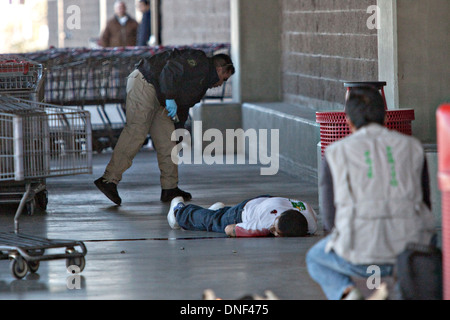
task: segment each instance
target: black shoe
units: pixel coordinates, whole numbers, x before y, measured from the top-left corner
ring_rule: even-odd
[[[121,204],[121,199],[118,193],[116,184],[111,182],[108,182],[102,177],[94,181],[94,183],[100,191],[104,194],[112,201],[116,204],[119,205]]]
[[[184,200],[187,201],[191,200],[192,198],[191,194],[182,190],[177,187],[178,188],[170,189],[162,189],[161,196],[160,200],[163,202],[169,202],[174,198],[179,196],[183,197]]]

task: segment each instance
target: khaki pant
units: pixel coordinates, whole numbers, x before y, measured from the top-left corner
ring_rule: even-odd
[[[129,75],[126,89],[127,93],[126,104],[126,124],[122,131],[117,143],[114,149],[112,157],[105,170],[103,178],[110,182],[118,183],[122,179],[122,175],[132,164],[133,160],[146,138],[149,132],[157,153],[158,164],[160,171],[160,181],[162,189],[169,189],[176,188],[178,184],[178,166],[171,160],[171,151],[176,145],[174,141],[171,141],[171,136],[174,130],[174,122],[168,117],[166,108],[161,107],[156,95],[154,87],[144,79],[143,75],[136,69]]]

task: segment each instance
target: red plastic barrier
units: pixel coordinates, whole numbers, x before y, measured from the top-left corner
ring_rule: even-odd
[[[442,241],[443,263],[443,295],[445,300],[450,300],[450,142],[450,103],[439,107],[436,114],[437,122],[438,163],[438,177],[439,189],[441,190],[442,202]]]
[[[316,122],[320,124],[321,152],[323,157],[323,155],[327,146],[336,141],[350,134],[350,129],[346,121],[346,116],[344,111],[331,111],[329,112],[316,112]],[[386,110],[386,127],[392,130],[395,130],[407,135],[412,135],[412,121],[415,120],[415,114],[413,109],[400,109],[396,110]]]
[[[353,88],[357,88],[369,86],[373,87],[379,90],[383,98],[386,112],[386,127],[392,130],[396,130],[407,135],[412,135],[412,127],[411,123],[415,118],[414,109],[406,109],[388,110],[384,91],[383,87],[387,85],[385,81],[370,82],[364,81],[366,82],[345,82],[344,85],[348,94]],[[322,157],[327,146],[336,141],[350,134],[350,129],[346,120],[346,115],[344,111],[331,111],[327,112],[316,112],[316,122],[320,124],[321,151]]]

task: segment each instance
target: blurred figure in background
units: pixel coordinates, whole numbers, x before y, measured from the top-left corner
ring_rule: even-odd
[[[149,40],[151,36],[151,17],[150,4],[150,0],[140,0],[138,4],[139,9],[142,13],[142,19],[139,25],[137,35],[137,41],[136,45],[139,46],[145,46],[149,45]]]

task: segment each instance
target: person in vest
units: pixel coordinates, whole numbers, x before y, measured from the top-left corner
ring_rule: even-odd
[[[368,267],[376,266],[380,277],[391,275],[396,258],[405,248],[408,243],[429,244],[433,238],[435,231],[428,186],[428,174],[423,147],[417,139],[383,127],[385,116],[384,102],[378,90],[371,87],[352,89],[346,99],[345,112],[352,134],[330,145],[325,151],[319,185],[321,192],[321,207],[324,228],[329,234],[313,246],[308,252],[306,258],[307,268],[310,275],[321,287],[328,299],[365,299],[352,280],[351,276],[368,278],[373,275],[373,269]]]
[[[225,54],[219,54],[209,57],[201,50],[188,48],[180,50],[176,49],[164,51],[141,60],[137,65],[135,70],[128,76],[126,104],[126,123],[115,146],[111,159],[106,168],[103,176],[94,182],[98,189],[117,205],[121,204],[121,199],[117,190],[117,184],[122,180],[122,175],[132,164],[134,158],[142,146],[149,132],[156,152],[158,164],[160,170],[161,196],[160,201],[167,202],[180,195],[187,201],[192,198],[191,194],[178,188],[178,162],[172,160],[172,151],[177,143],[171,139],[176,126],[182,128],[188,117],[189,109],[201,100],[209,88],[221,86],[235,71],[231,58]]]

